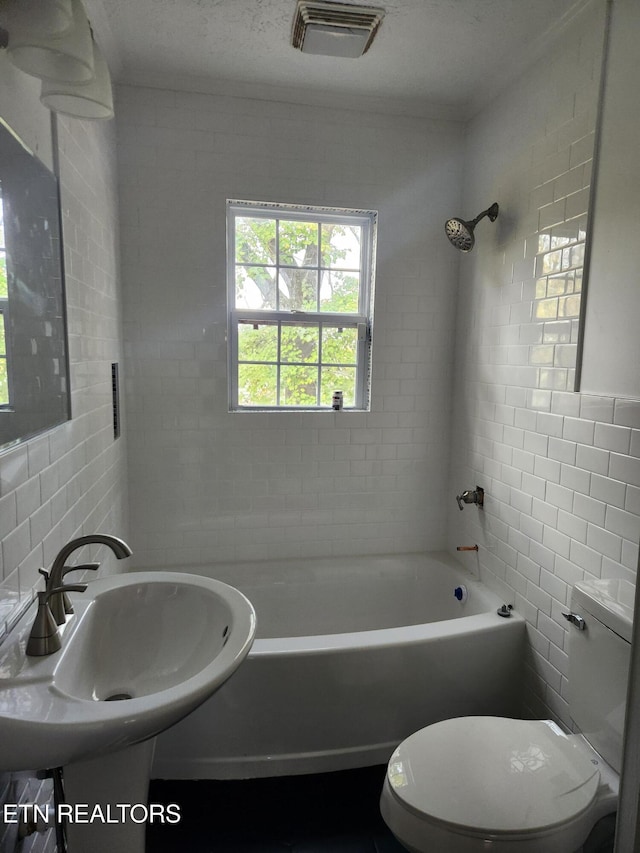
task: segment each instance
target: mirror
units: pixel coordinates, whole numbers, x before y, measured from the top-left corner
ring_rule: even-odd
[[[68,363],[58,179],[21,142],[8,126],[0,120],[0,448],[32,436],[70,418]]]

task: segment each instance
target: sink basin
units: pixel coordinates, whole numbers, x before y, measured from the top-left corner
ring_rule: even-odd
[[[237,590],[221,582],[196,575],[161,571],[123,574],[90,582],[84,594],[71,594],[76,612],[61,629],[62,650],[45,657],[26,657],[25,648],[34,615],[32,607],[0,648],[0,770],[27,770],[62,766],[127,747],[152,737],[190,713],[228,679],[249,652],[255,632],[255,614],[251,603]]]

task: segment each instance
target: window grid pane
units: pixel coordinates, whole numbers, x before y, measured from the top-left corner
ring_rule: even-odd
[[[261,220],[235,216],[236,239],[235,262],[235,307],[264,310],[285,310],[355,314],[360,310],[361,246],[361,226],[346,227],[339,223],[317,223],[278,219]]]
[[[335,391],[343,391],[343,407],[352,407],[355,405],[356,387],[356,371],[355,367],[332,366],[323,366],[321,377],[321,405],[328,407],[332,405],[332,396]]]
[[[350,225],[345,227],[337,223],[321,223],[321,250],[320,254],[321,264],[324,268],[328,268],[360,271],[361,264],[362,226]]]
[[[242,321],[238,324],[238,384],[240,404],[254,407],[278,405],[287,407],[330,406],[334,390],[343,390],[346,406],[355,406],[355,380],[357,369],[357,326],[343,327],[316,322],[295,323],[284,321],[265,323],[258,320],[254,323]],[[340,347],[340,340],[344,335],[344,347]]]

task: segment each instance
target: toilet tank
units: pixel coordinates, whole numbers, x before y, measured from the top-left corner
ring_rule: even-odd
[[[577,583],[573,588],[571,599],[571,612],[584,619],[584,630],[579,630],[574,623],[569,626],[569,645],[568,698],[570,714],[579,729],[603,758],[620,773],[633,615],[634,586],[623,579],[593,580]]]

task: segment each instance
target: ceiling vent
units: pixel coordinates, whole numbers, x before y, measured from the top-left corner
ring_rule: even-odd
[[[303,52],[311,54],[351,58],[356,58],[362,55],[369,49],[385,13],[383,9],[319,0],[298,0],[292,31],[292,45]]]

